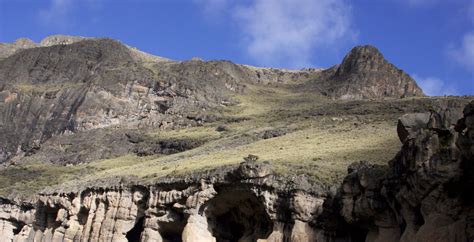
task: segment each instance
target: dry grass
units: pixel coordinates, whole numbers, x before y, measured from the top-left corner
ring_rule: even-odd
[[[96,176],[124,175],[133,174],[141,177],[150,176],[162,176],[171,173],[184,173],[188,171],[203,169],[241,162],[243,157],[251,154],[259,156],[261,160],[266,160],[275,164],[278,171],[286,173],[303,169],[308,174],[317,178],[326,183],[339,182],[344,174],[348,165],[355,161],[366,160],[379,164],[384,164],[396,154],[401,146],[393,126],[386,122],[361,126],[354,129],[347,123],[342,123],[330,128],[311,128],[298,131],[282,136],[270,139],[262,140],[236,147],[206,152],[206,150],[220,143],[220,140],[194,150],[141,162],[131,161],[134,165],[116,167],[97,172],[92,179]]]
[[[80,84],[68,83],[64,83],[62,84],[16,84],[15,87],[17,89],[21,92],[24,93],[39,94],[47,92],[56,92],[61,90],[65,88],[76,88],[81,86]]]
[[[364,115],[346,115],[344,110],[337,111],[337,115],[327,116],[312,116],[308,114],[317,109],[332,108],[331,101],[309,93],[297,93],[287,88],[249,86],[247,94],[239,96],[240,104],[229,108],[223,112],[225,118],[221,121],[200,126],[174,130],[151,130],[149,134],[168,139],[185,139],[208,140],[203,146],[184,152],[166,156],[139,157],[131,155],[69,167],[46,164],[23,164],[16,168],[26,170],[28,174],[36,173],[41,175],[32,177],[29,181],[15,181],[7,175],[0,176],[0,184],[9,184],[0,190],[0,195],[16,190],[20,192],[32,192],[46,186],[56,185],[66,181],[89,180],[106,177],[135,175],[143,178],[186,173],[186,172],[242,162],[242,158],[250,154],[259,156],[261,160],[271,161],[277,173],[307,174],[324,183],[336,183],[341,181],[349,164],[355,161],[365,160],[379,164],[385,164],[394,157],[401,145],[396,134],[396,115],[372,113]],[[260,139],[257,133],[274,128],[283,128],[288,130],[289,134],[269,139]],[[230,130],[223,132],[216,132],[217,125],[226,125]],[[236,118],[246,118],[239,121],[228,121]]]

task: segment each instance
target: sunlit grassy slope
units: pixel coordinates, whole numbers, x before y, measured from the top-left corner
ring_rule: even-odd
[[[47,186],[59,185],[64,182],[89,181],[99,178],[134,175],[144,179],[169,175],[179,175],[187,172],[242,162],[244,156],[251,154],[259,156],[259,160],[272,162],[275,172],[289,174],[306,174],[326,184],[339,183],[346,172],[347,166],[352,162],[364,160],[379,164],[386,164],[396,154],[401,145],[396,134],[396,120],[400,114],[387,111],[376,102],[366,101],[361,102],[333,101],[310,93],[298,92],[288,87],[280,86],[249,86],[245,95],[238,96],[240,104],[229,107],[221,113],[224,118],[219,121],[198,126],[174,130],[149,130],[150,136],[167,139],[181,139],[206,140],[203,146],[187,151],[170,155],[139,157],[132,154],[112,159],[96,161],[91,163],[72,166],[63,166],[34,162],[23,163],[0,171],[0,195],[14,193],[24,194],[38,191]],[[286,135],[262,140],[261,134],[270,130],[283,130]],[[228,130],[219,132],[215,128],[225,125]],[[392,101],[386,100],[378,103],[386,103]]]

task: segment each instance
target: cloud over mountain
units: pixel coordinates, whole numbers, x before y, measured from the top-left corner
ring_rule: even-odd
[[[261,65],[269,65],[273,66],[284,65],[292,67],[302,67],[311,65],[311,59],[319,49],[336,46],[341,41],[352,40],[356,34],[351,24],[351,5],[344,0],[323,0],[319,1],[305,0],[258,0],[247,3],[225,0],[200,0],[199,2],[206,12],[227,11],[231,21],[235,21],[241,33],[241,41],[247,54]]]

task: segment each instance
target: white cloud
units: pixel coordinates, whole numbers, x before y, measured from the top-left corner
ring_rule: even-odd
[[[470,3],[470,4],[468,8],[468,16],[469,16],[472,23],[473,25],[474,23],[474,0],[471,0]]]
[[[210,15],[212,17],[218,16],[227,10],[231,3],[231,0],[194,0],[195,3],[202,7],[206,15]]]
[[[46,24],[53,24],[61,26],[63,26],[67,25],[67,21],[68,15],[72,7],[73,1],[74,0],[51,0],[51,2],[49,8],[41,10],[39,14],[40,19]]]
[[[455,61],[466,68],[472,73],[474,73],[474,32],[469,32],[464,35],[462,40],[459,46],[450,48],[448,51],[448,55]]]
[[[405,3],[413,7],[423,7],[432,5],[440,1],[438,0],[404,0]]]
[[[415,74],[411,76],[415,79],[418,84],[422,89],[426,95],[431,96],[456,95],[458,95],[458,92],[454,86],[450,85],[446,82],[438,78],[432,77],[422,77]]]
[[[344,0],[265,0],[243,1],[221,0],[197,0],[204,5],[206,11],[218,9],[228,11],[228,15],[237,25],[241,33],[240,43],[244,46],[246,53],[257,62],[262,65],[297,67],[304,67],[311,66],[312,59],[319,49],[339,46],[342,41],[353,40],[356,34],[351,25],[351,6]]]
[[[74,11],[80,10],[81,11],[87,11],[96,9],[100,8],[102,0],[50,0],[49,8],[41,9],[39,12],[39,20],[44,24],[52,28],[57,28],[61,30],[64,30],[72,25],[74,21]],[[87,7],[79,10],[78,3],[81,3]]]

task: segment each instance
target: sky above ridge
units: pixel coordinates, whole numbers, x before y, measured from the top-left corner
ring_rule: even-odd
[[[76,35],[90,37],[111,37],[149,53],[177,60],[182,60],[199,57],[205,60],[224,59],[241,64],[296,69],[307,67],[328,67],[340,63],[345,55],[353,46],[369,44],[376,46],[388,60],[411,75],[428,95],[474,95],[474,0],[184,0],[0,0],[0,42],[14,42],[17,38],[26,37],[38,42],[46,36],[54,34]]]

